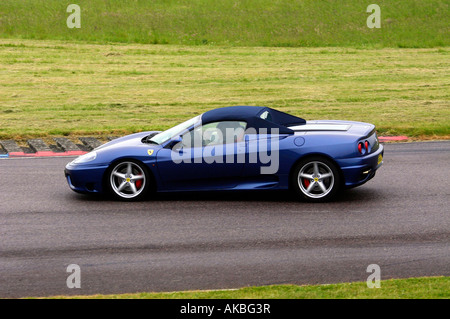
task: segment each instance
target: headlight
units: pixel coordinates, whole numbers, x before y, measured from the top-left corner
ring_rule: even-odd
[[[97,156],[97,154],[94,150],[93,152],[90,152],[79,157],[72,161],[72,164],[79,164],[89,162],[95,160]]]

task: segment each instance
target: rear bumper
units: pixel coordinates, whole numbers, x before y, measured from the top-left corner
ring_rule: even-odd
[[[343,159],[337,160],[343,174],[345,187],[348,188],[356,187],[365,183],[375,176],[376,171],[380,168],[383,163],[384,151],[383,145],[380,145],[378,149],[374,152],[365,156],[362,156],[354,158]]]

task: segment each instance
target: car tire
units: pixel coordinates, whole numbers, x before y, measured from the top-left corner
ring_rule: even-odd
[[[151,188],[152,180],[146,166],[140,162],[133,160],[121,160],[123,161],[113,163],[108,170],[106,175],[105,182],[107,188],[112,196],[117,199],[124,201],[135,201],[142,200],[148,193]]]
[[[319,156],[315,156],[301,160],[295,167],[291,179],[291,184],[297,197],[312,202],[325,202],[331,200],[339,191],[341,187],[341,179],[339,170],[334,162],[324,157]]]

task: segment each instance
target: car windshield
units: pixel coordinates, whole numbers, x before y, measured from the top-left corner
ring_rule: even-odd
[[[202,115],[199,115],[180,124],[167,130],[160,133],[152,137],[149,141],[153,142],[157,144],[161,144],[166,142],[174,137],[178,136],[184,131],[198,122],[200,122],[201,116]]]

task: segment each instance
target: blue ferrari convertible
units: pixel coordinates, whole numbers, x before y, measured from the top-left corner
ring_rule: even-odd
[[[239,190],[290,189],[300,198],[315,202],[328,200],[334,197],[340,190],[361,185],[371,179],[383,162],[383,146],[379,144],[374,125],[360,122],[342,121],[308,121],[268,107],[244,106],[234,106],[210,110],[163,132],[152,131],[133,134],[113,140],[68,163],[64,173],[71,190],[82,193],[108,193],[121,200],[138,200],[153,192],[220,190]]]

